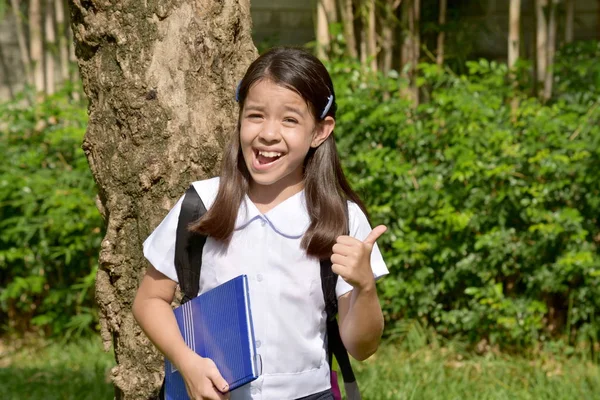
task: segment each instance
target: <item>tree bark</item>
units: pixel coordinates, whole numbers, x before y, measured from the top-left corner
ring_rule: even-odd
[[[574,27],[575,5],[575,0],[565,0],[565,43],[571,43],[574,38]]]
[[[519,57],[520,45],[520,26],[521,4],[521,0],[510,0],[509,21],[509,28],[508,51],[508,63],[509,69],[514,68],[515,64]]]
[[[99,306],[102,338],[106,349],[114,345],[117,366],[111,371],[117,399],[154,399],[163,375],[162,359],[135,322],[130,311],[137,287],[147,265],[142,254],[142,243],[183,193],[191,181],[216,175],[223,146],[233,132],[237,114],[234,98],[235,87],[249,64],[257,55],[251,36],[250,4],[248,0],[201,0],[158,2],[109,2],[70,0],[71,20],[78,62],[85,93],[89,101],[89,120],[83,146],[99,191],[98,206],[107,223],[106,235],[102,242],[96,286],[96,296]]]
[[[67,27],[65,21],[64,0],[54,0],[55,6],[54,10],[56,23],[58,44],[58,50],[60,65],[60,81],[64,82],[69,80],[69,60],[67,38],[68,38]]]
[[[19,4],[19,0],[11,0],[11,6],[15,20],[16,31],[21,61],[25,74],[25,78],[28,85],[33,85],[34,81],[31,69],[31,63],[29,53],[25,36],[23,29],[23,20]]]
[[[45,27],[44,31],[45,35],[45,54],[44,58],[45,74],[45,92],[50,95],[55,93],[55,60],[56,38],[54,23],[54,0],[46,0],[45,4],[44,21]]]
[[[554,58],[556,49],[557,29],[557,16],[556,18],[557,0],[550,0],[548,15],[548,32],[547,55],[547,69],[545,75],[543,97],[543,99],[547,101],[552,97],[553,83],[553,75],[552,66],[554,62]]]
[[[437,50],[436,61],[437,65],[443,65],[444,61],[444,56],[445,34],[445,29],[447,9],[447,0],[440,0],[439,5],[439,16],[438,21],[440,30],[437,37]]]
[[[347,52],[350,57],[356,59],[358,58],[358,54],[355,34],[354,25],[354,17],[353,4],[352,0],[340,0],[340,9],[343,23],[344,35],[344,40],[345,38]]]
[[[30,59],[33,66],[33,72],[34,84],[36,92],[42,92],[44,88],[43,51],[42,32],[41,4],[41,0],[30,0],[29,5],[29,29],[30,51]]]
[[[537,74],[537,82],[545,82],[545,78],[547,67],[547,63],[548,57],[547,53],[548,39],[548,26],[545,12],[548,5],[548,0],[535,0],[536,28],[536,34]]]

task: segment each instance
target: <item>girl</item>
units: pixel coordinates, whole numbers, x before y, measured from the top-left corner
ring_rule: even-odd
[[[262,399],[266,400],[299,399],[332,399],[326,350],[326,320],[320,278],[320,259],[331,258],[333,271],[340,276],[336,285],[341,337],[349,353],[358,360],[365,360],[377,350],[383,328],[383,319],[374,280],[388,272],[375,242],[386,229],[383,225],[371,230],[361,201],[351,189],[342,171],[333,136],[336,108],[334,89],[330,76],[321,62],[309,53],[300,49],[278,48],[265,53],[251,64],[237,90],[236,97],[240,107],[237,128],[225,152],[220,177],[192,183],[209,211],[190,228],[208,236],[203,250],[200,294],[241,274],[248,274],[257,351],[262,357],[263,373],[259,379],[230,393],[214,363],[197,355],[186,346],[180,334],[170,305],[177,285],[174,258],[176,228],[182,198],[144,243],[144,256],[152,263],[142,281],[133,306],[134,317],[156,347],[180,370],[192,399]]]

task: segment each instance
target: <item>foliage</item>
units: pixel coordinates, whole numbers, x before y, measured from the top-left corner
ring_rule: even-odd
[[[600,94],[600,65],[597,60],[600,59],[600,41],[583,41],[572,43],[561,48],[556,56],[556,62],[553,67],[556,74],[556,86],[555,91],[559,96],[579,102],[586,100],[579,97],[599,98]]]
[[[30,106],[24,97],[0,105],[0,152],[3,156],[0,161],[0,316],[8,317],[8,324],[0,327],[0,331],[23,331],[37,329],[49,334],[77,334],[94,326],[97,319],[93,304],[93,287],[103,223],[94,205],[95,187],[81,144],[87,120],[87,116],[84,103],[69,99],[71,88],[67,88],[61,92],[49,97],[34,106]]]
[[[425,101],[416,110],[401,95],[405,83],[393,76],[383,77],[363,72],[360,66],[338,59],[331,63],[339,107],[336,130],[338,144],[353,185],[365,197],[374,223],[385,223],[390,229],[379,241],[391,272],[379,285],[386,319],[393,333],[395,322],[409,318],[423,321],[446,335],[465,335],[474,342],[484,339],[497,344],[526,345],[565,333],[569,339],[595,339],[599,330],[600,290],[600,168],[600,109],[597,96],[576,90],[589,88],[570,84],[564,95],[545,105],[520,93],[511,93],[505,65],[483,60],[466,64],[469,73],[459,76],[430,64],[421,64],[419,81]],[[513,96],[521,100],[517,109],[510,110]]]

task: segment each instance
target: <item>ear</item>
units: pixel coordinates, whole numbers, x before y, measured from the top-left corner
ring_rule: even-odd
[[[335,127],[335,119],[328,115],[324,120],[318,123],[315,129],[311,143],[311,148],[317,148],[330,136],[333,131]]]

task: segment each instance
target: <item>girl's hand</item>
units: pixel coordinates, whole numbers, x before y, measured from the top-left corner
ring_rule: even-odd
[[[190,351],[181,363],[180,372],[184,380],[188,394],[191,400],[225,400],[231,398],[228,392],[229,388],[227,383],[223,378],[214,362],[210,359],[202,357],[195,353]]]
[[[371,231],[365,240],[361,241],[353,237],[347,236],[341,236],[337,238],[337,241],[332,250],[333,253],[331,257],[333,271],[355,288],[362,290],[374,289],[375,281],[370,263],[371,252],[377,239],[388,229],[383,225],[379,225]]]

